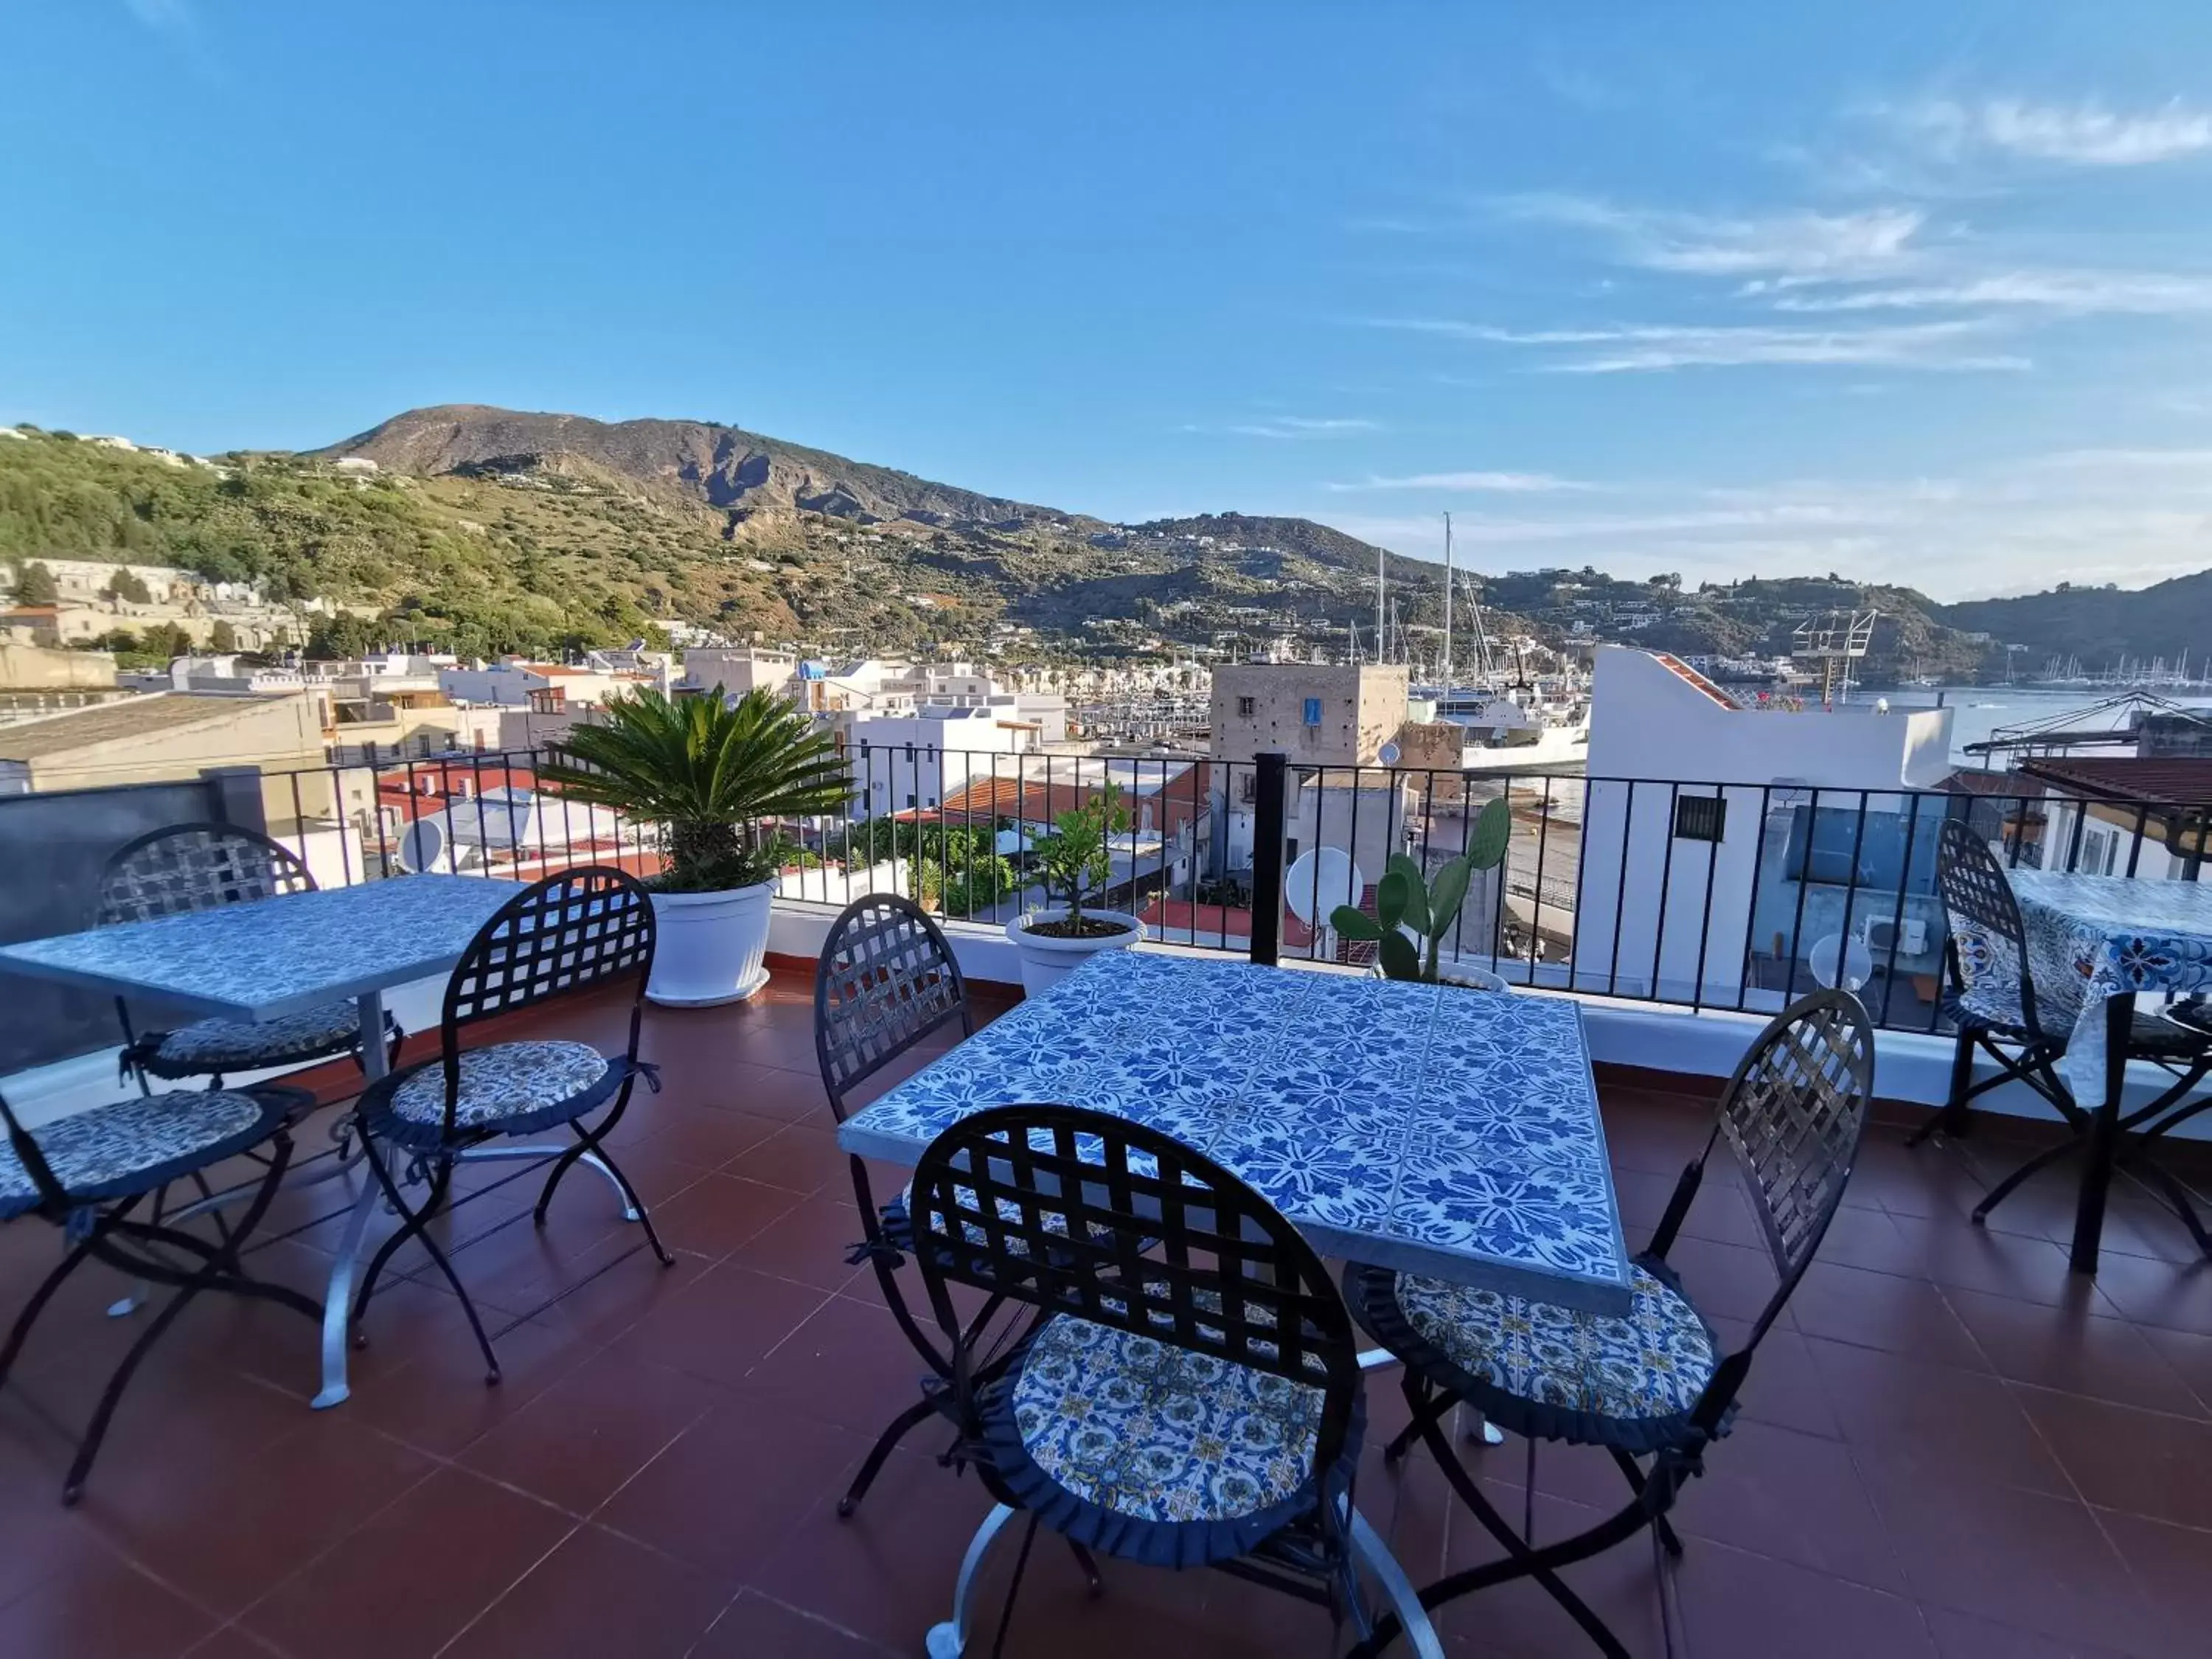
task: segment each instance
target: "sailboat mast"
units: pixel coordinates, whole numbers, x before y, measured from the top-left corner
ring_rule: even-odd
[[[1387,660],[1387,633],[1385,550],[1378,545],[1377,551],[1377,604],[1376,625],[1377,665]]]
[[[1444,534],[1443,621],[1442,695],[1447,701],[1451,694],[1453,671],[1453,650],[1452,536],[1450,514],[1443,514]]]

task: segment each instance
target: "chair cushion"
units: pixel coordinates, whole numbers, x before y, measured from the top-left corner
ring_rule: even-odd
[[[564,1114],[581,1097],[590,1104],[613,1070],[609,1060],[588,1044],[562,1039],[507,1042],[465,1051],[459,1055],[455,1126],[462,1132],[497,1127],[537,1128]],[[442,1125],[447,1102],[443,1061],[434,1060],[410,1071],[390,1092],[384,1112],[401,1125],[435,1131]]]
[[[1353,1304],[1365,1323],[1384,1295],[1390,1317],[1370,1324],[1384,1344],[1424,1370],[1442,1363],[1445,1381],[1510,1431],[1648,1451],[1678,1439],[1718,1363],[1717,1343],[1695,1309],[1675,1286],[1641,1262],[1632,1268],[1632,1309],[1625,1315],[1604,1315],[1416,1275],[1369,1273],[1364,1289],[1353,1288]]]
[[[218,1018],[194,1022],[163,1035],[143,1063],[154,1075],[174,1078],[250,1069],[349,1051],[358,1042],[359,1012],[352,1002],[340,1001],[273,1020],[258,1022]]]
[[[997,1474],[1049,1525],[1094,1547],[1161,1565],[1193,1565],[1242,1554],[1314,1506],[1316,1450],[1325,1395],[1321,1389],[1066,1315],[1047,1320],[986,1406],[986,1431]],[[1358,1424],[1343,1454],[1346,1466],[1358,1455]]]
[[[284,1104],[236,1091],[178,1091],[151,1096],[132,1096],[55,1120],[27,1132],[51,1170],[74,1201],[88,1202],[140,1194],[256,1144],[283,1125]],[[12,1143],[0,1138],[0,1218],[36,1208],[40,1195]]]

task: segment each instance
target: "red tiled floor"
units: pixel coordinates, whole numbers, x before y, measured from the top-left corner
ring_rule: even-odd
[[[807,987],[782,978],[750,1007],[649,1016],[646,1049],[667,1068],[667,1092],[638,1095],[611,1145],[653,1209],[677,1265],[661,1268],[596,1176],[573,1172],[542,1232],[528,1220],[534,1173],[468,1170],[462,1210],[441,1225],[493,1329],[505,1380],[489,1389],[456,1298],[419,1253],[377,1294],[347,1407],[313,1414],[314,1331],[273,1306],[196,1305],[146,1363],[79,1510],[57,1502],[70,1437],[140,1321],[104,1316],[118,1285],[97,1268],[59,1297],[0,1399],[0,1651],[11,1659],[321,1659],[661,1653],[703,1659],[877,1659],[919,1653],[988,1496],[939,1465],[942,1429],[915,1430],[851,1522],[836,1518],[835,1498],[924,1370],[881,1306],[872,1276],[844,1262],[860,1226],[813,1063]],[[2174,1659],[2206,1651],[2212,1589],[2212,1265],[2191,1262],[2137,1193],[2116,1200],[2114,1249],[2094,1285],[2066,1270],[2064,1189],[2033,1188],[1978,1228],[1966,1213],[2020,1147],[1991,1133],[1912,1149],[1878,1127],[1818,1262],[1757,1358],[1736,1424],[1681,1499],[1679,1616],[1698,1659],[1794,1655],[1924,1659]],[[1041,1540],[1007,1651],[1054,1659],[1205,1652],[1239,1659],[1324,1649],[1326,1615],[1237,1583],[1107,1563],[1108,1595],[1088,1599],[1062,1548]],[[1640,1244],[1710,1125],[1703,1097],[1614,1079],[1601,1087],[1627,1232]],[[1677,1263],[1725,1342],[1742,1341],[1776,1281],[1741,1187],[1716,1173],[1678,1245]],[[1423,1453],[1387,1472],[1370,1445],[1356,1497],[1419,1582],[1496,1553]],[[1453,1659],[1535,1659],[1588,1652],[1584,1638],[1540,1589],[1522,1583],[1462,1601],[1443,1620]],[[318,1289],[349,1195],[337,1184],[286,1196],[255,1260],[270,1278]],[[1641,1538],[1568,1573],[1641,1655],[1659,1650],[1650,1554]],[[1540,1538],[1596,1520],[1626,1490],[1601,1455],[1547,1447],[1538,1468]],[[19,1301],[53,1259],[51,1229],[0,1227],[0,1312]],[[1517,1520],[1522,1448],[1468,1455],[1496,1502]],[[1404,1420],[1388,1374],[1369,1389],[1373,1439]],[[622,1023],[590,1006],[547,1030],[613,1038]],[[873,1167],[881,1197],[902,1177]]]

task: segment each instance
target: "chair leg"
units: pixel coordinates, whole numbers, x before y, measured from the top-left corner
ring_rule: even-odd
[[[1985,1222],[1987,1216],[2008,1196],[2025,1182],[2041,1170],[2081,1150],[2078,1141],[2068,1140],[2046,1149],[2025,1163],[1989,1191],[1972,1212],[1972,1219],[1978,1224]]]
[[[2208,1235],[2187,1188],[2171,1173],[2146,1156],[2124,1165],[2139,1178],[2154,1184],[2185,1227],[2201,1253],[2212,1257],[2212,1235]]]
[[[64,1504],[74,1505],[78,1500],[123,1392],[147,1352],[213,1278],[212,1271],[204,1269],[195,1280],[179,1291],[141,1333],[106,1384],[64,1482],[63,1498]]]
[[[62,1283],[77,1268],[92,1251],[92,1241],[88,1238],[75,1245],[29,1297],[12,1327],[3,1348],[0,1346],[0,1384],[4,1382],[27,1339],[30,1329]]]
[[[1346,1536],[1352,1553],[1382,1590],[1392,1607],[1416,1659],[1443,1659],[1439,1638],[1408,1577],[1385,1543],[1356,1508],[1346,1504]]]
[[[924,1639],[928,1659],[963,1659],[969,1638],[975,1582],[996,1540],[1016,1512],[1010,1504],[996,1504],[979,1527],[966,1552],[956,1585],[951,1620],[931,1627]]]
[[[1477,1483],[1459,1460],[1438,1425],[1432,1419],[1424,1425],[1423,1438],[1458,1498],[1505,1549],[1510,1563],[1519,1569],[1518,1576],[1533,1577],[1574,1620],[1608,1659],[1633,1659],[1611,1631],[1545,1560],[1549,1552],[1537,1552],[1484,1497]],[[1639,1530],[1645,1521],[1640,1511],[1631,1511],[1635,1523],[1629,1530]],[[1425,1593],[1423,1605],[1434,1608],[1439,1600]],[[1439,1590],[1449,1579],[1431,1588]]]
[[[453,1168],[449,1161],[441,1161],[432,1178],[430,1192],[420,1211],[409,1210],[381,1156],[371,1149],[368,1160],[386,1196],[404,1218],[404,1224],[379,1250],[366,1277],[354,1310],[353,1323],[358,1328],[381,1268],[396,1249],[410,1237],[418,1238],[459,1298],[486,1364],[486,1385],[497,1385],[501,1376],[496,1356],[472,1301],[446,1253],[426,1229],[445,1200]]]
[[[1014,1609],[1039,1525],[1039,1519],[1033,1512],[1024,1530],[1013,1571],[1009,1583],[992,1652],[992,1659],[1002,1659]]]
[[[839,1501],[836,1510],[840,1519],[848,1519],[853,1515],[899,1442],[915,1427],[939,1413],[935,1401],[924,1397],[899,1414],[879,1437],[848,1488]]]
[[[600,1139],[621,1115],[617,1110],[587,1133],[580,1125],[570,1125],[578,1142],[563,1152],[554,1164],[533,1212],[534,1224],[543,1227],[551,1199],[563,1175],[578,1162],[587,1163],[612,1182],[623,1203],[626,1218],[641,1223],[657,1258],[665,1266],[673,1266],[673,1257],[662,1245],[647,1208],[625,1175],[600,1145]]]
[[[1613,1448],[1612,1456],[1625,1475],[1632,1489],[1641,1498],[1648,1483],[1643,1471],[1631,1455],[1617,1448]],[[1655,1534],[1668,1556],[1679,1559],[1683,1554],[1683,1546],[1667,1516],[1661,1515],[1654,1517]]]
[[[1966,1094],[1972,1078],[1973,1044],[1970,1034],[1961,1031],[1955,1043],[1946,1100],[1941,1109],[1908,1139],[1907,1147],[1917,1146],[1939,1130],[1954,1138],[1963,1136],[1967,1131],[1970,1119],[1966,1105]]]

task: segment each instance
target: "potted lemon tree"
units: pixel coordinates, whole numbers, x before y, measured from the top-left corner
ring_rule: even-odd
[[[778,866],[790,848],[769,821],[843,811],[851,792],[848,768],[830,739],[788,704],[760,689],[728,705],[719,689],[712,694],[678,700],[649,690],[608,701],[601,724],[577,726],[538,776],[571,800],[609,807],[634,822],[660,826],[667,868],[649,881],[659,938],[647,994],[655,1003],[679,1006],[708,1006],[749,998],[768,981],[763,963]]]
[[[1143,925],[1135,915],[1094,906],[1111,881],[1111,838],[1129,830],[1131,819],[1119,785],[1109,782],[1100,787],[1084,805],[1056,817],[1054,833],[1040,842],[1034,854],[1035,866],[1049,898],[1060,901],[1058,910],[1024,915],[1006,924],[1006,934],[1017,948],[1025,994],[1036,996],[1098,951],[1131,947],[1146,937]]]

